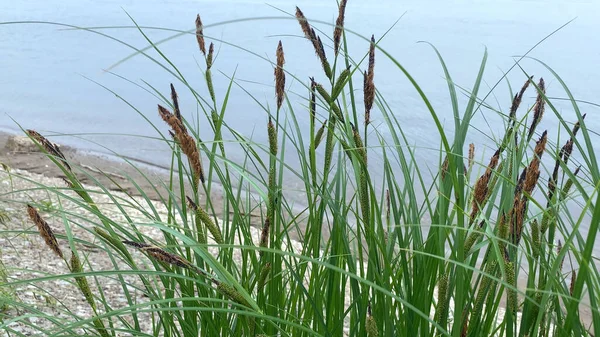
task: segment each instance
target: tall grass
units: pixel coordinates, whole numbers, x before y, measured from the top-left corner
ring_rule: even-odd
[[[179,82],[156,89],[158,112],[166,124],[152,126],[171,136],[158,135],[172,148],[172,163],[169,180],[155,183],[163,197],[152,201],[141,188],[137,199],[112,192],[100,183],[90,186],[81,184],[82,169],[65,158],[56,146],[34,130],[27,133],[65,174],[68,187],[38,185],[60,201],[51,208],[53,226],[63,223],[67,235],[56,238],[47,222],[50,214],[37,213],[35,201],[26,209],[48,244],[72,273],[10,281],[11,287],[54,279],[74,281],[91,310],[89,316],[71,315],[70,319],[55,320],[24,302],[10,301],[20,311],[52,321],[51,328],[39,328],[39,335],[67,336],[84,331],[85,335],[224,336],[561,336],[600,335],[600,313],[597,309],[600,275],[592,253],[600,220],[597,190],[600,177],[589,130],[576,100],[558,75],[546,67],[567,94],[578,120],[566,121],[545,92],[544,79],[536,80],[523,71],[523,86],[499,113],[505,124],[492,156],[482,154],[476,144],[467,144],[471,121],[483,104],[481,88],[487,57],[485,53],[465,107],[459,107],[459,93],[441,55],[435,50],[446,77],[455,129],[444,130],[437,111],[413,77],[394,57],[379,47],[376,37],[364,38],[364,59],[350,59],[344,20],[346,1],[342,0],[332,38],[314,29],[298,7],[294,17],[323,70],[323,81],[298,79],[307,86],[306,104],[297,105],[286,96],[285,43],[273,45],[274,93],[272,102],[255,101],[264,111],[269,144],[258,144],[228,126],[231,83],[226,92],[215,92],[213,82],[214,44],[198,15],[194,32],[205,65],[204,74],[206,88],[191,88],[184,74],[136,24],[157,58],[133,48],[174,75]],[[430,175],[417,159],[392,106],[377,90],[377,59],[388,58],[413,86],[432,117],[433,129],[441,136],[439,168]],[[181,116],[176,89],[190,91],[213,134],[200,136],[197,126]],[[114,263],[114,270],[96,272],[80,250],[83,244],[97,248]],[[285,192],[285,182],[291,175],[303,182],[303,210],[292,206]],[[99,285],[106,279],[119,281],[126,306],[114,306]],[[543,115],[554,114],[567,134],[567,140],[542,130]],[[242,161],[231,161],[225,143],[234,141],[246,153]],[[214,184],[223,187],[223,213],[214,212]],[[127,222],[120,222],[96,199],[105,196]],[[0,327],[14,337],[24,334],[11,326],[17,319],[6,318]],[[372,122],[372,109],[382,113],[386,137]],[[521,105],[525,92],[538,96],[531,109]],[[583,205],[582,214],[573,214],[566,204],[574,199]],[[61,205],[67,201],[88,212],[86,218]],[[308,137],[297,121],[304,115],[310,118]],[[372,166],[382,167],[382,181],[374,181]],[[260,214],[260,229],[253,229],[251,212]],[[142,292],[148,299],[138,303],[130,289]],[[580,309],[588,305],[592,308],[590,318],[580,317]],[[287,165],[285,158],[296,155],[299,166]],[[86,239],[73,236],[76,228],[91,235]],[[575,152],[581,159],[581,166],[570,160]],[[542,163],[550,158],[555,165],[550,169]],[[143,321],[150,322],[151,329],[142,331]],[[334,51],[324,48],[330,38]],[[574,260],[571,270],[562,261]],[[588,232],[579,229],[589,220]],[[71,248],[64,254],[59,245]]]

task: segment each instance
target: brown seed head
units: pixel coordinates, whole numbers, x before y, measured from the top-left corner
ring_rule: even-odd
[[[523,187],[523,191],[530,195],[531,195],[539,177],[540,173],[539,167],[541,158],[545,149],[546,144],[547,140],[547,131],[544,131],[541,137],[536,144],[534,151],[534,157],[530,163],[525,178]]]
[[[171,92],[171,96],[173,104],[174,109],[174,113],[175,117],[181,121],[181,124],[185,131],[185,125],[184,127],[180,111],[178,99],[178,96],[172,83],[170,84]]]
[[[73,171],[72,170],[64,155],[60,149],[59,146],[51,142],[46,138],[37,132],[33,130],[26,130],[30,137],[31,137],[36,141],[42,145],[47,152],[61,161],[69,171]]]
[[[124,240],[121,242],[132,247],[139,249],[151,247],[151,245],[145,243],[132,241]]]
[[[373,104],[375,95],[374,74],[375,52],[375,39],[372,35],[369,52],[369,57],[368,70],[364,74],[364,90],[365,118],[365,125],[368,125],[370,121],[370,114]]]
[[[197,187],[199,181],[204,182],[204,175],[198,149],[195,140],[189,135],[182,122],[169,111],[160,105],[158,105],[159,116],[172,128],[175,140],[176,140],[184,154],[188,157],[193,173],[194,182]]]
[[[30,218],[36,225],[40,234],[44,240],[47,246],[56,254],[60,257],[65,258],[58,244],[56,237],[53,232],[51,228],[46,221],[42,218],[34,207],[28,204],[27,207],[27,211]]]
[[[545,102],[544,98],[545,94],[545,83],[542,77],[538,84],[538,94],[535,105],[534,110],[534,114],[533,119],[528,132],[528,139],[530,139],[534,133],[535,129],[541,120],[545,109]]]
[[[475,148],[473,143],[471,143],[469,144],[468,161],[468,167],[470,168],[473,166],[474,162],[474,154]]]
[[[473,222],[479,211],[485,204],[488,193],[489,188],[489,184],[492,174],[496,167],[498,163],[500,154],[500,149],[498,149],[491,158],[485,173],[477,180],[473,191],[472,210],[470,218]]]
[[[285,73],[283,69],[283,66],[285,62],[284,53],[281,40],[279,42],[276,54],[277,61],[277,65],[275,69],[275,86],[277,105],[277,109],[280,109],[284,99],[285,79]]]
[[[196,18],[195,24],[196,26],[196,36],[199,47],[201,51],[204,55],[206,55],[206,51],[204,38],[203,31],[203,25],[199,13]]]
[[[557,250],[557,256],[560,255],[561,251],[562,251],[563,247],[561,240],[558,241]],[[563,256],[560,261],[560,265],[559,267],[560,271],[562,271],[564,262],[564,256]]]
[[[510,118],[513,119],[513,124],[514,122],[514,117],[516,116],[516,112],[522,100],[523,95],[530,83],[530,82],[533,78],[533,76],[532,76],[528,78],[528,79],[524,84],[519,93],[515,95],[512,104],[510,111]]]
[[[209,71],[213,64],[214,50],[214,44],[211,42],[209,46],[209,51],[206,59],[207,69]]]
[[[191,264],[187,261],[181,257],[175,254],[166,251],[158,247],[153,246],[149,247],[146,247],[139,249],[146,252],[152,257],[159,261],[180,267],[185,268],[189,268]]]
[[[316,39],[316,37],[314,33],[314,30],[311,30],[311,27],[302,11],[297,7],[296,8],[296,15],[295,13],[296,18],[297,18],[302,30],[304,33],[306,38],[310,40],[314,43]]]
[[[342,32],[344,24],[345,13],[346,3],[347,5],[347,0],[342,0],[340,1],[338,17],[336,21],[336,26],[334,30],[333,36],[334,42],[334,52],[336,56],[338,55]]]
[[[265,248],[269,247],[268,246],[269,237],[270,225],[270,221],[269,217],[266,217],[264,224],[261,231],[260,241],[259,246]],[[258,253],[262,256],[263,252]]]

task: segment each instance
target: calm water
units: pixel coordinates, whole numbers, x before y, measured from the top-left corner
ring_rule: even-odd
[[[597,102],[600,52],[600,24],[597,20],[600,4],[595,1],[483,1],[479,0],[449,1],[348,1],[346,27],[362,35],[380,37],[400,19],[380,44],[405,66],[427,95],[448,129],[453,127],[446,82],[436,56],[430,47],[417,41],[429,41],[441,50],[456,84],[469,89],[476,76],[485,46],[489,53],[484,85],[480,97],[484,97],[514,63],[517,55],[522,55],[543,38],[570,20],[576,19],[535,49],[530,56],[542,59],[561,75],[578,100]],[[96,82],[116,92],[166,133],[166,129],[155,110],[158,99],[139,87],[145,81],[166,95],[173,76],[148,58],[138,55],[112,70],[134,84],[103,71],[133,52],[130,47],[93,33],[45,24],[0,25],[0,127],[10,131],[18,128],[11,118],[28,128],[63,134],[87,134],[82,136],[58,136],[55,141],[93,151],[108,152],[94,142],[125,155],[167,166],[169,157],[165,146],[148,138],[101,135],[109,133],[156,137],[157,133],[139,114],[113,94],[99,86]],[[305,104],[306,90],[303,85],[311,74],[323,81],[319,64],[308,42],[302,38],[298,24],[288,16],[298,4],[310,19],[333,23],[337,15],[335,1],[265,1],[254,1],[110,0],[101,2],[88,0],[40,0],[18,1],[0,0],[0,21],[53,21],[85,27],[106,26],[132,26],[126,11],[141,25],[187,30],[192,29],[196,13],[201,13],[205,26],[235,19],[263,17],[265,19],[217,25],[204,29],[210,41],[221,40],[229,43],[216,42],[218,52],[213,70],[217,95],[221,101],[231,75],[262,103],[274,107],[272,66],[262,58],[273,59],[278,40],[282,39],[286,55],[285,69],[299,78],[288,77],[289,97],[298,110]],[[375,73],[376,85],[393,109],[417,151],[417,158],[427,165],[437,165],[440,144],[432,119],[418,95],[398,69],[378,52]],[[234,86],[225,119],[233,128],[261,143],[266,141],[266,115],[247,93]],[[185,35],[161,45],[162,50],[182,71],[193,86],[205,92],[201,71],[196,64],[201,58],[193,35]],[[468,140],[476,143],[479,158],[488,158],[494,151],[486,148],[502,129],[498,115],[483,108],[473,120],[475,128]],[[521,64],[527,73],[545,77],[550,97],[565,97],[559,83],[536,61],[524,60]],[[98,30],[141,49],[148,43],[135,28]],[[511,100],[506,83],[502,82],[486,102],[494,108],[508,110]],[[192,119],[198,108],[180,83],[176,82],[184,115]],[[599,110],[591,105],[581,104],[588,116],[588,127],[595,132],[600,129]],[[369,43],[357,37],[350,36],[351,55],[358,60],[366,51]],[[539,129],[548,129],[553,136],[557,134],[557,119],[548,111]],[[513,87],[520,87],[526,76],[517,68],[507,75]],[[557,100],[557,106],[565,119],[573,121],[576,117],[568,104]],[[147,34],[155,42],[175,33],[148,29]],[[301,128],[308,128],[308,114],[298,115]],[[325,24],[314,24],[330,36],[332,27]],[[376,110],[373,115],[374,126],[384,122]],[[376,171],[376,151],[370,158],[371,165]],[[298,184],[290,178],[289,188],[292,193]],[[202,124],[199,129],[206,135],[209,128]],[[243,46],[257,55],[241,50],[235,46]],[[530,107],[533,99],[531,90],[527,102]],[[156,53],[149,51],[150,56],[160,58]],[[233,148],[230,153],[242,157]]]

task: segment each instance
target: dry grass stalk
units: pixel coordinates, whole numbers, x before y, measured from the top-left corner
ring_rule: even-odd
[[[498,163],[500,154],[500,149],[498,149],[493,156],[492,156],[484,174],[476,181],[473,193],[472,207],[472,211],[470,217],[472,223],[480,210],[484,205],[486,201],[488,194],[490,178]]]
[[[57,255],[62,258],[65,258],[59,246],[55,235],[48,223],[42,218],[34,207],[28,204],[27,207],[27,211],[30,218],[36,225],[40,234],[44,240],[47,246]]]
[[[534,114],[533,119],[528,132],[528,139],[531,139],[536,127],[542,119],[545,108],[545,102],[544,98],[546,90],[545,89],[545,83],[542,77],[538,84],[538,93],[536,101],[534,108]]]
[[[281,40],[279,42],[276,53],[277,65],[274,72],[275,78],[275,83],[277,106],[278,111],[281,107],[284,99],[285,79],[285,73],[283,69],[283,66],[285,62],[284,53]]]
[[[203,32],[203,25],[199,14],[198,13],[195,21],[196,29],[196,36],[199,47],[201,51],[205,56],[206,54],[206,50],[204,37]]]
[[[334,54],[337,56],[339,52],[339,48],[344,24],[345,14],[345,10],[347,2],[347,0],[341,0],[339,6],[339,10],[338,17],[336,21],[336,26],[334,30],[333,36],[334,44]]]
[[[173,130],[171,134],[177,142],[185,155],[187,156],[193,171],[193,179],[196,187],[198,185],[198,181],[204,182],[204,175],[198,149],[195,140],[189,135],[182,122],[169,111],[160,105],[158,105],[158,110],[161,117]]]
[[[30,137],[31,137],[41,145],[43,146],[46,151],[55,157],[62,161],[66,168],[70,171],[72,170],[66,159],[66,158],[60,149],[58,145],[51,142],[46,138],[34,130],[28,129],[27,132]]]
[[[365,125],[368,125],[370,122],[370,114],[373,104],[375,95],[374,74],[375,50],[375,39],[372,35],[369,52],[369,57],[368,70],[364,72],[364,87],[363,91],[364,95],[365,113]]]

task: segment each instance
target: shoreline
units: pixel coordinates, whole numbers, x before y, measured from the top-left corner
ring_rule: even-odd
[[[135,197],[142,196],[142,191],[151,201],[157,201],[168,197],[169,168],[128,157],[117,157],[84,151],[68,146],[59,145],[62,151],[76,173],[81,183],[89,185],[101,185],[112,191],[122,192]],[[22,134],[0,131],[0,163],[4,164],[13,169],[23,170],[30,173],[39,174],[49,178],[65,178],[63,172],[51,162],[49,158],[32,143],[30,144],[15,143],[15,139],[27,140],[27,136]],[[213,181],[211,186],[210,201],[216,215],[222,219],[224,208],[223,187],[217,182]],[[262,227],[260,220],[261,216],[258,212],[254,211],[250,213],[252,226]],[[178,184],[174,184],[171,194],[179,197],[181,193]],[[198,192],[200,200],[206,200],[205,190],[201,189]],[[191,190],[191,185],[185,182],[185,190]]]

